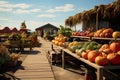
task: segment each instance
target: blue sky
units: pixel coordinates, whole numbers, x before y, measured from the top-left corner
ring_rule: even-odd
[[[88,10],[94,8],[95,5],[106,4],[108,4],[113,2],[116,0],[0,0],[0,28],[7,26],[11,28],[16,27],[18,30],[20,27],[21,23],[25,20],[27,27],[28,28],[32,30],[30,31],[35,31],[35,29],[39,27],[48,23],[50,23],[54,25],[59,27],[59,25],[63,25],[64,26],[65,19],[66,19],[70,16],[72,16],[85,10]]]

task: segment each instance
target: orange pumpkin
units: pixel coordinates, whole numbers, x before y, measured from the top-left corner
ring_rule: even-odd
[[[120,55],[119,55],[116,53],[112,53],[107,55],[107,59],[108,59],[110,64],[117,65],[115,64],[120,64]]]
[[[107,54],[112,53],[114,52],[109,48],[105,49],[102,51]]]
[[[88,53],[83,51],[81,54],[82,58],[87,59],[88,59]]]
[[[56,41],[55,39],[55,45],[59,45],[58,44],[59,41]]]
[[[55,42],[55,40],[52,40],[53,45]]]
[[[108,64],[108,61],[106,57],[100,56],[98,56],[95,58],[95,62],[97,65],[104,66]]]
[[[120,51],[120,42],[113,42],[110,44],[110,48],[113,52],[117,52]]]
[[[62,43],[64,42],[58,42],[58,46],[62,46]]]
[[[102,56],[107,58],[107,56],[108,54],[104,52],[102,52]]]
[[[109,48],[109,44],[103,44],[99,50],[99,51],[103,51],[105,49]]]
[[[94,51],[90,51],[88,54],[88,59],[89,61],[94,63],[95,62],[95,58],[100,55],[102,55],[102,53],[101,52],[97,50],[92,50]]]

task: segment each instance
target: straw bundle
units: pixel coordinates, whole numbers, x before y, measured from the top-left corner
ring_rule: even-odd
[[[68,26],[72,27],[73,25],[73,16],[70,16],[67,20],[66,18],[65,25]]]
[[[97,12],[99,16],[99,18],[103,18],[104,14],[103,14],[105,9],[105,5],[102,5],[98,6]]]
[[[84,11],[81,16],[82,18],[81,17],[82,21],[88,22],[90,20],[89,11]]]
[[[75,15],[74,18],[74,22],[73,20],[74,24],[75,25],[76,25],[80,23],[81,23],[81,13],[79,13]]]
[[[114,5],[112,4],[108,4],[105,9],[104,12],[103,20],[104,19],[109,19],[113,17],[113,15]]]
[[[114,14],[115,16],[120,15],[120,0],[117,0],[114,4],[115,8],[114,9]]]

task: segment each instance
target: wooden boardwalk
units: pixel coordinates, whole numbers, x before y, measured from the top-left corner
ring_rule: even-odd
[[[47,42],[43,40],[39,41],[42,43],[42,46],[38,48],[33,48],[33,50],[38,51],[40,52],[36,54],[31,54],[27,56],[25,60],[23,61],[22,65],[21,65],[23,69],[20,69],[15,72],[14,76],[21,80],[55,80],[54,77],[54,75],[50,64],[49,63],[47,58],[46,55],[47,50],[50,49],[50,45],[51,43],[47,41]]]

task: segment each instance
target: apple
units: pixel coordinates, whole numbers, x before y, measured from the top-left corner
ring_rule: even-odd
[[[118,31],[116,31],[112,33],[112,37],[115,38],[116,38],[120,37],[120,32]]]

